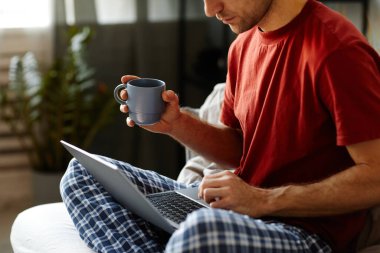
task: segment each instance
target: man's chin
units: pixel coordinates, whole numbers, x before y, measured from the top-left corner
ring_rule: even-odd
[[[242,33],[241,32],[238,26],[236,25],[229,24],[229,26],[232,32],[236,34]]]
[[[245,32],[249,30],[250,28],[251,27],[247,28],[241,26],[230,24],[229,25],[229,26],[232,32],[236,34],[244,33]]]

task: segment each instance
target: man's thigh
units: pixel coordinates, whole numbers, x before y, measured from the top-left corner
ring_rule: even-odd
[[[81,237],[89,247],[99,252],[108,252],[110,248],[115,252],[159,252],[163,251],[166,242],[156,228],[129,211],[116,202],[95,179],[77,160],[73,159],[69,165],[67,171],[61,181],[61,192],[63,200],[72,219]],[[181,188],[186,186],[152,171],[144,170],[123,162],[104,157],[100,157],[116,165],[122,172],[127,177],[134,183],[141,192],[145,194]]]
[[[312,235],[299,228],[280,223],[263,221],[229,211],[218,209],[202,209],[192,213],[180,227],[172,236],[169,241],[166,248],[166,252],[272,252],[290,253],[299,252],[331,252],[330,247],[316,235]]]
[[[158,192],[179,189],[187,186],[178,182],[172,179],[159,174],[153,171],[141,169],[130,164],[124,162],[101,156],[98,157],[105,160],[117,166],[120,171],[144,194],[156,193]],[[84,186],[89,185],[92,187],[96,187],[103,191],[104,191],[103,187],[99,184],[85,168],[74,158],[70,163],[61,183],[61,187],[65,188],[69,190],[72,187],[76,187],[79,185]]]

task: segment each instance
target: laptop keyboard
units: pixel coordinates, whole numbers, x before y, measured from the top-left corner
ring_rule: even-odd
[[[163,216],[177,223],[180,223],[185,220],[188,214],[194,211],[203,207],[202,205],[192,200],[185,197],[184,196],[173,191],[169,191],[163,193],[148,195],[146,196],[151,202],[160,212]]]

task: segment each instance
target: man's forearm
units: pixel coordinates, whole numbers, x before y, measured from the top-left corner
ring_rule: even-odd
[[[357,165],[322,181],[316,183],[304,185],[294,185],[286,186],[270,190],[271,196],[268,207],[271,208],[270,215],[279,216],[307,217],[317,216],[335,215],[354,211],[371,207],[380,203],[380,181],[379,168],[374,168],[367,165]]]
[[[330,216],[347,213],[368,208],[380,204],[380,139],[376,139],[346,146],[349,153],[352,159],[356,165],[318,182],[307,183],[300,185],[287,185],[271,188],[259,188],[244,181],[236,175],[228,172],[222,172],[205,177],[200,186],[199,194],[215,208],[229,209],[241,213],[249,215],[255,218],[269,216],[276,217],[307,217]],[[220,200],[214,201],[217,197]]]
[[[242,152],[242,136],[240,131],[238,130],[227,127],[219,127],[208,124],[182,111],[181,115],[172,129],[168,134],[170,136],[182,144],[200,154],[211,161],[233,168],[237,167],[239,165]]]

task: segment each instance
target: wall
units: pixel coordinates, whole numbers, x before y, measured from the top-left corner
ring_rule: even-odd
[[[96,79],[107,84],[111,91],[120,81],[120,77],[125,74],[134,74],[139,76],[159,78],[166,81],[167,87],[179,93],[182,105],[199,106],[211,90],[216,81],[211,78],[205,78],[201,80],[194,80],[193,70],[201,51],[206,48],[216,48],[220,46],[207,38],[211,36],[217,41],[223,38],[221,31],[211,32],[215,25],[211,19],[193,20],[186,22],[185,27],[180,26],[178,21],[140,22],[132,24],[112,25],[99,25],[89,24],[95,32],[95,36],[89,47],[89,57],[90,65],[96,69]],[[176,177],[184,162],[183,148],[169,137],[148,132],[137,127],[132,129],[127,127],[125,123],[125,115],[119,112],[119,105],[115,102],[116,115],[113,123],[96,136],[95,143],[90,151],[128,162],[140,167],[152,169],[171,177]],[[61,56],[65,47],[65,26],[57,26],[56,55]],[[180,52],[181,31],[185,33],[184,52]],[[185,73],[180,73],[180,67],[183,63]],[[183,59],[179,56],[183,54]]]
[[[368,23],[366,36],[370,44],[380,53],[380,34],[379,30],[380,24],[380,0],[368,0],[368,15],[367,19]],[[358,29],[362,31],[363,25],[363,18],[362,14],[364,9],[361,3],[357,1],[353,1],[344,3],[340,3],[337,1],[330,1],[326,0],[326,5],[336,10],[344,15],[352,21]]]
[[[29,206],[32,195],[31,186],[31,173],[28,159],[25,150],[21,150],[21,146],[19,140],[11,132],[9,126],[0,120],[0,211],[10,206]],[[22,55],[29,50],[34,52],[42,66],[46,66],[51,62],[53,45],[53,35],[50,28],[38,28],[34,29],[0,29],[0,85],[8,85],[8,71],[10,60],[14,55]]]
[[[368,32],[367,36],[369,41],[374,48],[380,53],[380,0],[369,0],[369,7],[368,28]]]

